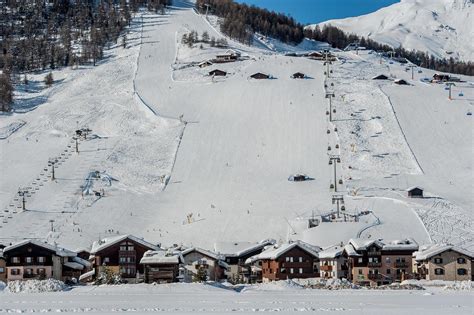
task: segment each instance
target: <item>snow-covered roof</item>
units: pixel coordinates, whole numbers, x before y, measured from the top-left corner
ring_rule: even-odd
[[[318,253],[320,259],[333,259],[342,255],[344,248],[344,246],[341,246],[339,243],[338,245],[334,245],[327,248],[326,248]]]
[[[63,265],[72,269],[78,270],[82,270],[84,269],[84,265],[80,264],[80,263],[68,261],[69,262],[65,262]]]
[[[367,250],[368,247],[375,245],[384,251],[407,250],[411,250],[415,251],[418,250],[418,244],[413,239],[397,240],[387,241],[385,242],[381,239],[372,240],[355,238],[357,239],[351,239],[348,244],[344,248],[349,256],[358,256],[353,254],[356,251],[360,251]]]
[[[180,253],[184,256],[185,256],[190,253],[195,251],[203,255],[211,258],[217,260],[224,257],[221,257],[217,254],[214,252],[200,248],[196,247],[192,247],[184,250]]]
[[[140,264],[179,264],[182,260],[181,255],[177,255],[163,250],[160,250],[156,251],[147,251],[144,255],[140,261]]]
[[[348,256],[361,256],[361,254],[357,253],[352,244],[346,244],[344,247],[344,251],[346,252]]]
[[[467,256],[471,258],[474,258],[474,253],[469,251],[462,248],[451,245],[443,244],[431,244],[433,245],[428,245],[420,247],[418,251],[413,253],[413,255],[417,261],[424,260],[426,260],[434,256],[442,253],[446,251],[451,250]]]
[[[415,189],[425,190],[421,187],[419,186],[413,186],[408,188],[407,187],[406,191],[411,191]]]
[[[318,252],[321,251],[321,248],[316,246],[311,245],[302,241],[297,241],[295,242],[287,243],[280,245],[275,245],[265,250],[261,253],[257,255],[250,257],[245,262],[249,264],[259,260],[273,260],[277,259],[282,255],[292,249],[297,247],[318,258]]]
[[[127,235],[121,235],[113,237],[106,238],[99,241],[97,241],[92,244],[92,248],[90,252],[91,254],[95,254],[109,247],[114,245],[127,239],[142,245],[152,250],[157,250],[161,249],[157,246],[146,241],[142,239],[129,234],[125,234]]]
[[[92,270],[81,275],[79,278],[80,281],[87,278],[91,277],[95,275],[95,269],[92,269]]]
[[[77,255],[75,252],[59,247],[56,245],[51,244],[37,240],[32,240],[28,239],[16,243],[6,247],[3,250],[4,254],[11,250],[18,248],[25,245],[29,244],[44,248],[55,253],[57,256],[66,257],[73,257]]]
[[[418,250],[419,246],[417,242],[415,240],[411,239],[407,239],[403,240],[397,240],[386,242],[383,246],[382,250],[384,251],[399,250],[411,250],[415,251]]]
[[[92,264],[88,261],[77,256],[76,256],[72,258],[72,262],[73,261],[82,265],[88,268],[92,266]]]
[[[374,239],[370,240],[371,239],[364,239],[356,238],[354,239],[350,239],[349,242],[354,248],[357,251],[361,250],[365,250],[372,245],[376,245],[377,247],[382,248],[384,244],[379,240]]]
[[[273,240],[265,240],[256,243],[254,242],[216,242],[214,246],[215,252],[223,255],[227,257],[237,257],[262,249],[268,245],[272,245],[276,242]]]

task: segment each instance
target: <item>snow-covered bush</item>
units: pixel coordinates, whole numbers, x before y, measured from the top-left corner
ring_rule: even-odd
[[[105,266],[106,267],[103,267],[95,281],[94,284],[97,285],[107,284],[112,285],[121,284],[122,280],[120,275],[113,272],[109,267]]]
[[[69,287],[61,281],[54,279],[49,279],[45,280],[33,280],[21,281],[17,280],[8,282],[8,284],[4,290],[5,292],[14,293],[34,293],[49,292],[64,291],[69,289]]]

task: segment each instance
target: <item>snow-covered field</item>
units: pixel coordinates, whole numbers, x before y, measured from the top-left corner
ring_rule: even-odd
[[[202,284],[139,285],[99,286],[78,287],[66,292],[33,293],[25,294],[0,293],[0,314],[7,313],[72,313],[113,314],[129,312],[136,314],[163,313],[186,314],[270,313],[318,313],[345,314],[410,314],[472,314],[472,292],[446,290],[436,287],[430,287],[426,290],[402,291],[368,290],[331,290],[305,289],[292,283],[280,282],[278,283],[247,287],[239,292],[229,289]]]
[[[413,237],[421,244],[432,240],[449,242],[473,249],[474,241],[472,223],[472,116],[466,116],[474,99],[472,84],[463,83],[455,87],[455,100],[449,102],[442,86],[423,83],[418,78],[434,74],[425,70],[412,81],[403,67],[367,54],[340,53],[330,78],[325,80],[323,63],[304,58],[287,57],[277,52],[291,50],[266,39],[255,47],[244,46],[228,39],[231,48],[241,51],[249,60],[206,68],[224,68],[232,74],[214,82],[195,68],[180,68],[185,64],[206,59],[221,51],[207,46],[190,49],[180,44],[180,35],[191,30],[204,31],[217,38],[222,37],[215,24],[196,14],[187,1],[177,1],[165,16],[146,14],[136,18],[128,35],[128,48],[114,47],[107,51],[107,59],[94,68],[64,69],[53,73],[57,81],[50,90],[43,88],[43,74],[31,75],[35,90],[19,92],[15,114],[0,116],[1,186],[0,241],[6,243],[27,237],[45,238],[71,248],[90,246],[92,241],[113,234],[130,233],[164,245],[182,243],[211,249],[216,241],[255,241],[272,238],[282,241],[299,238],[324,247],[354,237],[394,239]],[[332,210],[330,185],[334,170],[328,163],[328,154],[341,154],[341,162],[337,167],[340,192],[345,195],[347,212],[369,211],[358,223],[326,223],[308,230],[306,221],[314,214],[323,214]],[[335,92],[335,122],[328,123],[324,83]],[[411,86],[396,86],[391,82],[375,82],[369,79],[380,72],[409,80]],[[417,200],[406,198],[405,188],[414,185],[423,185],[429,198]],[[74,130],[86,127],[93,129],[87,140],[79,140],[79,154],[75,153]],[[26,211],[21,211],[17,187],[28,187]],[[315,180],[290,183],[288,175],[303,172]],[[59,157],[53,182],[49,177],[48,158]],[[273,80],[252,80],[248,77],[257,71],[273,75]],[[309,79],[295,80],[289,77],[297,71],[305,72]]]
[[[331,20],[321,23],[320,26],[328,24],[338,27],[350,33],[354,33],[394,47],[401,45],[408,50],[414,49],[431,54],[439,58],[452,58],[468,61],[474,61],[473,37],[474,21],[473,23],[474,6],[471,0],[401,0],[400,2],[366,15],[338,20]]]

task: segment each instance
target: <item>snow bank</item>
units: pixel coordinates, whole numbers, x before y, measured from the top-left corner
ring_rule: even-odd
[[[373,287],[370,289],[381,290],[424,290],[426,289],[422,286],[418,284],[408,283],[392,283],[392,284]]]
[[[401,283],[403,285],[407,284],[414,285],[416,285],[426,287],[440,287],[444,289],[445,290],[457,290],[455,291],[472,290],[474,287],[474,282],[472,281],[456,281],[434,280],[406,280]]]
[[[304,286],[291,279],[287,279],[289,280],[275,281],[271,282],[252,285],[247,286],[243,288],[240,292],[253,291],[278,291],[293,290],[297,290],[304,289]]]
[[[308,279],[295,279],[296,282],[309,288],[316,289],[338,290],[345,289],[360,289],[361,287],[357,285],[352,283],[346,279],[337,279],[329,278],[331,279],[315,278]]]
[[[65,291],[70,288],[61,281],[53,279],[49,279],[47,280],[37,280],[17,281],[10,281],[6,287],[4,291],[10,293],[35,293],[50,292]],[[0,286],[1,289],[1,283]]]

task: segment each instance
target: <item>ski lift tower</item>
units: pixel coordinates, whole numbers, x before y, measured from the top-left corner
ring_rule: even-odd
[[[54,181],[55,179],[55,164],[58,163],[58,159],[56,158],[50,158],[48,162],[48,166],[51,166],[51,180]]]
[[[452,82],[447,82],[446,85],[449,91],[449,97],[448,95],[449,100],[452,100],[452,86],[454,86],[456,85]]]
[[[328,92],[330,91],[326,92],[325,98],[329,99],[329,121],[332,122],[332,112],[333,114],[332,105],[332,98],[336,97],[334,92]]]
[[[418,67],[417,66],[413,64],[411,64],[406,67],[411,68],[411,79],[414,80],[414,68]]]
[[[329,158],[329,165],[333,165],[334,169],[334,187],[336,193],[337,191],[337,163],[340,163],[341,161],[340,156],[338,155],[330,155]]]
[[[26,196],[28,193],[28,189],[24,188],[19,188],[18,190],[18,194],[22,199],[22,210],[26,210]]]
[[[344,199],[343,195],[333,195],[332,198],[332,204],[336,204],[337,206],[337,218],[340,218],[340,209],[343,210],[345,210],[344,203]],[[340,205],[342,205],[342,208],[340,208]]]

